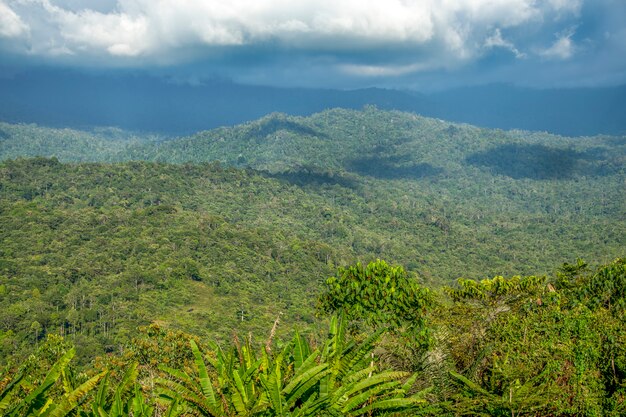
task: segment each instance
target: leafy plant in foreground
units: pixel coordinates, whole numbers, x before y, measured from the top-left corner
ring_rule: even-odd
[[[157,380],[162,389],[162,397],[171,402],[178,401],[191,412],[206,416],[264,416],[375,415],[391,411],[417,410],[425,405],[424,392],[408,396],[416,376],[405,372],[379,371],[371,360],[370,349],[383,331],[377,331],[361,343],[348,339],[346,332],[346,319],[332,317],[328,338],[321,347],[314,348],[298,333],[281,351],[274,353],[267,348],[257,355],[249,342],[225,352],[216,347],[215,357],[201,354],[195,342],[190,342],[196,361],[193,375],[163,366],[162,369],[169,377]],[[211,368],[207,367],[205,360],[212,364]]]

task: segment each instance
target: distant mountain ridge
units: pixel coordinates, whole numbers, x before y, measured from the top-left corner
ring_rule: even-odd
[[[585,175],[607,175],[624,169],[626,138],[617,136],[599,136],[574,138],[529,131],[490,129],[425,117],[406,112],[381,110],[367,105],[363,110],[331,109],[305,117],[273,113],[256,120],[231,127],[224,127],[197,132],[191,135],[168,139],[159,136],[139,134],[117,129],[100,129],[89,131],[49,128],[33,125],[0,123],[0,160],[33,156],[56,157],[63,161],[80,162],[84,161],[107,162],[142,160],[172,163],[200,163],[217,161],[240,168],[251,168],[277,174],[304,170],[342,172],[388,179],[401,178],[416,178],[467,170],[467,165],[484,166],[513,178],[562,178]]]
[[[555,179],[582,176],[608,175],[621,171],[626,163],[626,138],[618,136],[599,136],[574,138],[529,131],[490,129],[425,117],[406,112],[381,110],[367,105],[363,110],[331,109],[305,117],[273,113],[256,120],[231,127],[224,127],[197,132],[191,135],[168,139],[158,136],[137,134],[117,129],[100,129],[89,131],[49,128],[33,125],[0,123],[0,160],[35,156],[56,157],[63,161],[115,162],[133,160],[142,160],[172,163],[201,163],[217,161],[230,166],[254,169],[276,174],[307,170],[320,174],[325,171],[388,179],[428,177],[466,171],[468,166],[486,167],[497,173],[514,178]]]
[[[185,84],[153,76],[125,73],[102,75],[54,70],[41,70],[21,73],[9,78],[0,78],[0,120],[13,123],[35,123],[48,126],[87,129],[97,126],[113,126],[130,130],[178,135],[251,121],[273,112],[302,116],[337,107],[359,109],[366,105],[374,105],[380,108],[415,112],[426,116],[494,128],[536,130],[571,136],[603,134],[624,134],[626,130],[626,87],[535,90],[507,85],[490,85],[455,89],[431,94],[376,88],[349,90],[291,88],[245,85],[219,80],[208,81],[198,85]]]

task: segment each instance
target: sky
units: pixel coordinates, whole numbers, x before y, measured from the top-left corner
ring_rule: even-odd
[[[0,0],[0,76],[34,68],[59,68],[83,71],[136,71],[165,76],[183,83],[201,83],[205,79],[223,78],[242,83],[292,87],[359,88],[375,86],[426,91],[468,85],[504,83],[541,88],[607,86],[626,84],[626,0],[232,0]]]

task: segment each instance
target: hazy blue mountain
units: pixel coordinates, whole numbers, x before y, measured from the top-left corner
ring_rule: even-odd
[[[626,134],[626,86],[607,88],[590,88],[537,90],[498,84],[486,86],[460,88],[434,94],[430,97],[437,106],[427,115],[484,126],[506,129],[519,129],[545,131],[569,136],[592,135],[601,133],[610,134]]]
[[[415,112],[426,116],[496,128],[537,130],[572,136],[602,134],[623,134],[626,130],[626,87],[556,90],[535,90],[504,85],[493,85],[458,89],[429,94],[376,88],[345,91],[326,89],[284,88],[244,85],[222,80],[207,81],[200,84],[190,84],[137,73],[90,74],[57,70],[40,70],[21,73],[9,78],[0,78],[0,121],[36,123],[46,126],[84,128],[96,126],[111,126],[138,131],[146,131],[177,135],[254,120],[272,112],[281,112],[292,115],[308,115],[325,109],[338,107],[358,109],[370,103],[382,109],[394,109]]]

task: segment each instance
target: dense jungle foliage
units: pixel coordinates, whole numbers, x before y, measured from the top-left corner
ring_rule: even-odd
[[[626,260],[618,259],[593,271],[581,259],[575,264],[564,264],[553,277],[521,276],[480,280],[460,279],[456,285],[445,287],[443,292],[433,292],[417,284],[402,268],[379,261],[343,269],[326,281],[326,290],[320,298],[320,309],[331,313],[328,333],[294,334],[290,340],[276,340],[277,318],[265,343],[250,336],[221,345],[181,333],[167,332],[154,324],[119,353],[106,356],[86,367],[76,368],[71,361],[76,353],[69,340],[50,334],[24,363],[6,373],[0,383],[0,409],[5,415],[158,416],[198,415],[209,416],[372,416],[376,415],[469,416],[622,416],[626,411]],[[424,336],[421,343],[414,343],[416,330]]]
[[[187,138],[167,139],[108,129],[89,132],[0,123],[0,173],[0,365],[6,373],[0,383],[0,410],[9,415],[180,415],[377,415],[392,411],[408,415],[624,415],[624,260],[626,241],[626,139],[618,137],[566,138],[539,133],[491,130],[369,108],[360,112],[334,109],[305,118],[272,115],[252,123],[200,133]],[[595,262],[566,264],[552,277],[554,267],[580,257]]]

